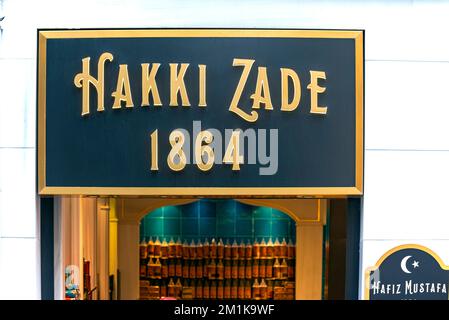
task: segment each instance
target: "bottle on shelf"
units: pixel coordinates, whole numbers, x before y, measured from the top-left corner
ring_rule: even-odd
[[[169,271],[168,269],[169,273],[169,277],[175,277],[176,275],[176,265],[174,261],[174,259],[168,259],[170,260],[166,260],[164,261],[168,261]]]
[[[216,277],[216,271],[217,273],[215,259],[211,259],[209,264],[208,273],[208,278],[211,279],[215,279]]]
[[[224,244],[221,238],[220,238],[218,243],[217,246],[217,258],[222,259],[224,258]]]
[[[234,260],[239,258],[239,247],[236,240],[234,239],[231,250],[232,250],[232,259],[234,259]]]
[[[259,259],[254,259],[252,263],[252,278],[258,278],[259,276]]]
[[[214,299],[214,301],[217,297],[217,283],[214,279],[213,281],[211,281],[210,287],[210,291],[209,296],[210,294],[210,299]]]
[[[281,257],[286,258],[288,256],[288,252],[287,243],[284,237],[283,240],[281,244],[280,253]]]
[[[288,277],[288,270],[287,259],[283,259],[283,260],[280,267],[281,278],[283,279],[287,279]]]
[[[230,242],[229,244],[229,239],[227,239],[226,242],[224,249],[224,258],[227,259],[231,259],[232,257],[232,248]]]
[[[170,297],[176,298],[176,291],[175,284],[172,278],[171,278],[168,284],[168,291],[167,296]]]
[[[164,278],[168,278],[169,276],[169,267],[167,262],[168,261],[164,259],[163,261],[162,259],[161,266],[161,277]]]
[[[224,299],[224,285],[223,280],[219,280],[217,283],[217,299],[221,300]]]
[[[266,261],[266,268],[265,272],[266,274],[266,278],[272,278],[273,276],[273,260],[272,258],[268,258]]]
[[[238,277],[238,271],[239,267],[238,262],[239,264],[238,260],[233,260],[232,263],[231,275],[232,279],[237,279]]]
[[[273,249],[274,247],[274,256],[275,258],[279,258],[281,255],[281,246],[279,241],[278,238],[276,238],[274,244]]]
[[[245,273],[245,278],[247,279],[251,279],[252,277],[252,260],[246,260]]]
[[[266,277],[266,265],[267,259],[260,259],[259,264],[259,277],[264,278]]]
[[[225,260],[224,269],[224,278],[227,279],[231,279],[232,277],[232,265],[231,260]]]
[[[217,279],[224,279],[224,267],[223,263],[221,259],[219,259],[217,264],[216,267],[216,271]]]
[[[148,261],[146,269],[147,274],[145,275],[149,278],[153,278],[154,276],[154,267],[153,258],[149,258]]]
[[[165,279],[162,279],[160,282],[160,297],[163,297],[164,298],[168,296],[168,294],[167,283]]]
[[[259,286],[259,289],[260,299],[264,300],[267,299],[267,286],[264,279],[262,278],[261,282]]]
[[[148,242],[147,243],[147,257],[154,256],[154,243],[152,239],[152,237],[150,237]]]
[[[250,280],[246,280],[245,282],[244,297],[246,299],[250,299],[252,298],[251,293],[251,282]]]
[[[175,258],[176,256],[176,244],[171,236],[169,243],[168,244],[168,257],[171,258]]]
[[[182,285],[181,280],[182,279],[178,278],[176,283],[175,286],[175,296],[176,298],[180,298],[182,293]]]
[[[189,278],[191,279],[195,279],[196,277],[196,260],[190,260],[189,271]]]
[[[159,258],[156,258],[156,261],[154,265],[154,277],[158,278],[161,277],[161,268],[162,266]]]
[[[253,299],[257,300],[260,299],[260,289],[259,284],[257,279],[255,279],[255,280],[252,287],[252,295]]]
[[[245,247],[245,258],[247,259],[251,259],[252,257],[252,246],[249,239],[248,239],[247,243]]]
[[[189,259],[190,255],[189,254],[189,246],[186,240],[184,240],[183,245],[182,251],[183,253],[183,259]]]
[[[205,259],[209,259],[210,257],[210,246],[207,238],[206,238],[204,243],[203,244],[203,256]]]
[[[178,239],[176,243],[176,257],[178,258],[182,258],[183,256],[183,246],[180,238],[178,236]]]
[[[196,247],[194,239],[192,239],[192,240],[189,247],[189,255],[190,259],[195,259],[196,255]]]
[[[203,278],[204,274],[203,273],[203,261],[202,259],[197,261],[196,270],[196,278]]]
[[[210,299],[210,292],[209,281],[206,279],[203,284],[203,299]]]
[[[203,299],[203,280],[201,279],[197,279],[196,282],[196,298],[199,299]]]
[[[238,299],[244,299],[245,295],[245,285],[244,280],[239,280],[238,283],[238,288],[237,293]]]
[[[153,255],[157,257],[159,257],[161,254],[161,243],[158,236],[157,238],[156,236],[156,241],[154,242],[154,246]]]
[[[256,238],[255,240],[252,248],[252,255],[254,259],[258,259],[260,255],[260,247],[258,242]]]
[[[160,254],[161,258],[168,258],[168,244],[165,238],[164,239],[160,247]]]
[[[208,277],[209,273],[209,269],[210,259],[204,259],[202,260],[203,262],[203,277]]]
[[[273,267],[273,277],[277,279],[281,279],[282,277],[281,270],[278,258],[276,258]]]
[[[231,280],[228,280],[228,279],[224,281],[224,299],[231,299]]]
[[[238,278],[240,279],[244,279],[245,277],[245,260],[239,260],[238,273]]]
[[[274,281],[272,280],[268,280],[267,283],[267,299],[273,299],[274,297]]]
[[[273,258],[274,256],[274,249],[272,239],[270,236],[268,243],[267,244],[267,258]]]
[[[236,279],[232,279],[231,286],[231,299],[237,299],[238,297],[238,280]]]
[[[182,277],[184,278],[188,278],[189,276],[189,260],[184,259],[183,261],[182,270]]]
[[[264,238],[262,238],[262,240],[260,244],[260,258],[264,259],[265,258],[267,257],[267,246]]]
[[[176,263],[175,269],[175,273],[176,277],[182,277],[182,266],[181,259],[177,258],[179,259],[175,259]]]
[[[210,253],[210,257],[211,259],[215,259],[217,256],[217,245],[215,239],[213,238],[210,244],[209,249]]]
[[[202,245],[201,240],[198,240],[198,242],[196,248],[196,258],[199,259],[203,259],[204,255],[203,244]]]
[[[244,259],[246,255],[245,249],[245,245],[243,241],[242,239],[238,248],[238,258],[240,259]]]

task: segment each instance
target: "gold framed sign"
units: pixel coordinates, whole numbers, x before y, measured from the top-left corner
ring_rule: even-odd
[[[373,267],[368,268],[365,272],[365,300],[448,300],[449,296],[448,290],[449,282],[449,266],[445,265],[440,257],[432,250],[424,246],[416,244],[405,244],[393,248],[385,253],[377,262]]]
[[[38,193],[42,195],[60,195],[65,194],[96,195],[280,197],[358,196],[363,194],[364,110],[364,48],[363,31],[345,30],[212,29],[101,29],[97,30],[38,30]]]

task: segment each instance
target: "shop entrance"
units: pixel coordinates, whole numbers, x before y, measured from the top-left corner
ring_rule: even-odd
[[[294,299],[357,298],[360,211],[363,192],[363,161],[364,139],[363,123],[364,61],[363,30],[172,29],[125,29],[121,30],[38,30],[37,107],[37,170],[36,181],[40,221],[42,299],[140,299],[140,222],[146,214],[163,207],[201,203],[202,199],[218,198],[248,206],[270,208],[288,216],[293,220],[295,245]],[[273,49],[281,47],[292,54],[284,55]],[[257,237],[254,233],[246,232],[253,244]],[[300,90],[299,76],[306,89]],[[235,228],[233,237],[241,238]],[[216,242],[221,231],[215,230]]]
[[[233,200],[203,199],[181,206],[168,206],[157,209],[144,216],[140,223],[140,299],[158,299],[164,297],[190,299],[279,299],[293,300],[295,296],[295,270],[296,224],[294,220],[280,211],[268,207],[252,206]]]
[[[140,299],[159,298],[165,295],[169,296],[168,287],[182,298],[207,298],[192,292],[199,286],[213,288],[212,298],[225,294],[226,287],[239,289],[242,299],[265,298],[288,299],[307,299],[346,298],[348,289],[357,291],[357,283],[351,285],[348,270],[357,269],[358,251],[349,252],[354,240],[358,241],[358,228],[349,217],[350,207],[346,199],[162,199],[119,197],[56,197],[55,202],[55,240],[54,258],[56,269],[54,275],[55,299],[74,298],[69,284],[78,282],[78,299]],[[215,239],[215,259],[198,259],[196,250],[194,259],[186,256],[172,256],[170,245],[175,250],[179,238],[182,249],[197,250],[200,243],[204,249],[207,240],[210,249]],[[249,242],[252,250],[251,255],[242,259],[232,255],[232,245],[239,247],[242,243],[247,247]],[[158,241],[167,257],[152,252],[151,262],[148,257],[150,237],[153,245]],[[231,247],[231,259],[220,259],[219,247],[221,239],[225,249],[228,242]],[[274,250],[281,250],[284,237],[287,252],[282,254],[276,251],[269,255],[267,251],[270,237]],[[265,246],[264,252],[254,253],[256,240],[260,251],[262,240]],[[262,297],[254,287],[255,281],[260,286],[263,277]],[[226,266],[230,266],[231,278],[225,275]],[[178,289],[179,284],[187,289],[183,292]],[[279,249],[275,249],[276,237],[279,242]],[[145,242],[146,255],[141,252]],[[233,278],[233,266],[237,274]],[[212,268],[216,273],[208,275]],[[357,213],[359,217],[359,207],[355,207]],[[202,266],[202,274],[197,270]],[[356,227],[350,230],[349,225]]]

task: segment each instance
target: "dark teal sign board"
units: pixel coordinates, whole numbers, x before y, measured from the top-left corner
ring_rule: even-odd
[[[369,268],[366,273],[366,291],[365,298],[372,300],[448,300],[449,272],[449,267],[445,266],[440,258],[433,252],[429,249],[418,245],[405,245],[391,250],[381,258],[374,268]]]
[[[362,195],[363,189],[363,31],[316,30],[139,29],[135,30],[39,30],[38,35],[38,190],[40,194],[71,194],[177,196],[270,196]]]

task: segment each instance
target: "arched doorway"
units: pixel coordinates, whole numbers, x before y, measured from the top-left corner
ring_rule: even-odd
[[[268,200],[256,199],[238,199],[237,201],[229,200],[220,201],[232,201],[236,207],[240,205],[263,206],[268,207],[267,210],[275,210],[280,214],[286,213],[294,223],[290,223],[290,235],[294,234],[296,244],[295,281],[295,299],[322,299],[323,226],[326,221],[327,200],[313,199],[272,199]],[[120,271],[120,291],[119,298],[124,299],[139,299],[139,271],[140,267],[139,252],[140,233],[141,229],[140,222],[143,217],[150,212],[162,207],[187,204],[199,201],[195,199],[170,199],[118,198],[116,204],[118,227],[117,264]],[[174,209],[167,209],[172,211],[169,215],[174,214]],[[204,217],[204,219],[212,219]]]

